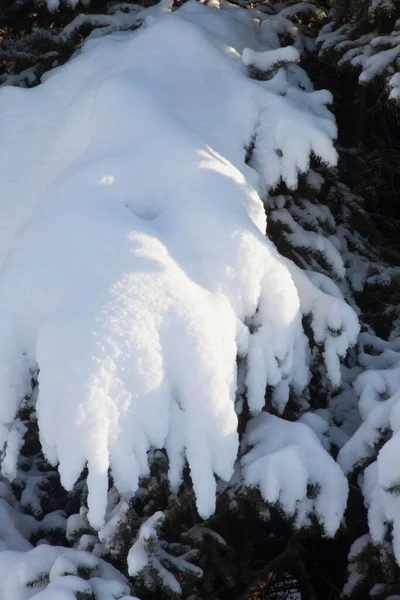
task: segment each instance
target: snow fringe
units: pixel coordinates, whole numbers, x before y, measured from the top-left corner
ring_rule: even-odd
[[[290,82],[289,71],[281,66],[269,81],[251,80],[241,58],[260,67],[273,65],[271,46],[263,42],[263,25],[249,13],[227,5],[225,11],[189,2],[173,15],[164,7],[138,30],[90,40],[69,63],[48,73],[40,86],[32,89],[1,88],[0,99],[2,146],[0,152],[1,229],[0,322],[0,446],[4,448],[2,470],[10,479],[16,475],[16,459],[24,431],[16,415],[30,389],[31,373],[38,373],[39,393],[36,408],[43,452],[52,465],[58,465],[63,487],[71,489],[86,464],[88,468],[88,518],[93,528],[103,528],[110,469],[117,489],[128,498],[137,490],[139,478],[148,475],[148,449],[166,448],[169,459],[169,477],[172,490],[178,489],[185,460],[189,463],[199,514],[206,518],[215,511],[216,476],[226,481],[232,476],[238,449],[237,418],[235,411],[237,354],[245,360],[248,405],[255,416],[264,408],[266,387],[271,385],[282,412],[292,390],[299,394],[309,381],[309,346],[302,324],[302,315],[310,315],[315,342],[322,346],[331,386],[340,385],[339,360],[358,336],[357,316],[343,300],[324,292],[309,275],[281,257],[265,235],[266,221],[262,197],[281,181],[294,189],[299,174],[308,170],[311,153],[330,166],[336,162],[334,120],[326,105],[331,100],[329,93],[308,91]],[[321,518],[331,534],[339,519]],[[347,489],[344,477],[340,484],[344,495]],[[283,61],[279,50],[275,63]],[[310,429],[310,444],[316,443]]]

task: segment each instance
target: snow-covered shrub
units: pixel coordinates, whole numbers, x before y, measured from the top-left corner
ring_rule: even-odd
[[[38,84],[43,73],[54,67],[64,64],[75,52],[84,39],[103,36],[116,31],[132,30],[137,28],[143,20],[142,6],[129,2],[120,3],[105,1],[100,12],[101,4],[96,3],[98,12],[92,14],[90,4],[64,2],[60,4],[61,12],[56,9],[56,2],[49,2],[49,8],[54,8],[50,14],[43,3],[12,1],[11,6],[0,15],[0,84],[27,87],[31,87]],[[30,23],[29,27],[25,29],[25,22]],[[53,21],[49,28],[49,16]]]
[[[109,467],[120,493],[135,494],[139,477],[148,475],[147,450],[152,447],[167,448],[171,487],[178,489],[185,457],[189,462],[199,513],[205,517],[215,511],[215,475],[227,481],[231,477],[238,449],[236,408],[236,355],[245,356],[247,400],[253,414],[263,409],[266,385],[274,386],[280,409],[285,407],[290,389],[299,394],[309,380],[309,350],[300,318],[309,314],[316,343],[325,345],[324,356],[332,386],[340,385],[339,358],[355,340],[358,332],[357,318],[345,301],[319,289],[308,276],[279,255],[265,236],[265,213],[259,196],[282,181],[294,188],[299,173],[308,170],[311,151],[329,165],[337,158],[332,142],[337,129],[325,105],[331,99],[328,93],[306,91],[291,83],[284,67],[265,83],[249,79],[239,55],[251,44],[256,51],[264,51],[252,15],[232,8],[222,11],[188,2],[177,14],[150,18],[140,31],[87,42],[77,57],[48,75],[42,85],[32,90],[2,88],[0,98],[3,113],[18,114],[19,119],[7,119],[2,126],[2,139],[13,141],[16,153],[7,150],[1,163],[4,225],[1,254],[4,264],[0,281],[2,360],[2,444],[6,445],[2,469],[13,478],[19,430],[9,426],[27,390],[31,371],[38,370],[39,394],[36,408],[43,451],[52,464],[59,464],[62,485],[70,490],[87,462],[89,521],[99,528],[104,519]],[[245,161],[250,144],[252,148],[249,166]],[[273,54],[259,60],[273,64]],[[31,131],[20,125],[26,118]],[[18,168],[18,180],[9,177]],[[276,77],[282,83],[274,90]]]
[[[400,565],[400,544],[399,529],[400,525],[399,496],[400,473],[398,467],[398,444],[399,430],[398,415],[400,404],[400,341],[398,337],[385,342],[370,335],[364,335],[364,342],[373,352],[361,354],[360,359],[365,369],[355,380],[354,388],[359,398],[359,409],[362,419],[362,424],[340,451],[338,459],[345,473],[361,471],[361,487],[368,511],[368,520],[372,543],[381,544],[386,540],[389,532],[392,540],[395,559]]]
[[[144,10],[129,3],[110,6],[107,15],[83,14],[45,34],[55,50],[30,72],[21,71],[27,44],[36,45],[37,37],[21,39],[21,56],[9,41],[2,50],[11,60],[0,91],[0,267],[0,429],[2,473],[13,482],[0,490],[5,527],[0,522],[0,568],[8,579],[3,598],[127,598],[133,593],[142,598],[220,599],[216,589],[247,588],[259,557],[252,555],[261,538],[269,562],[283,551],[276,528],[329,537],[354,525],[344,519],[349,479],[357,474],[369,513],[370,536],[351,549],[347,592],[372,589],[368,568],[382,548],[390,573],[397,571],[389,536],[398,559],[397,470],[392,468],[396,454],[399,346],[396,333],[386,342],[377,337],[367,297],[393,288],[399,270],[382,262],[368,231],[369,223],[360,199],[338,180],[335,121],[328,107],[333,99],[328,91],[315,91],[300,61],[313,49],[314,27],[324,12],[310,3],[268,3],[245,11],[226,2],[202,5],[191,0],[174,12],[166,3]],[[88,38],[67,64],[46,73],[37,87],[19,90],[9,84],[36,84],[44,69],[64,61],[81,35]],[[297,586],[290,564],[282,574]],[[391,593],[384,569],[378,581]],[[361,337],[358,316],[364,321]]]
[[[376,79],[381,79],[390,90],[389,99],[396,99],[400,97],[400,19],[400,15],[398,3],[391,0],[369,0],[362,2],[355,0],[349,1],[332,2],[332,8],[330,18],[319,34],[317,42],[320,46],[321,57],[329,57],[332,53],[339,58],[338,64],[339,68],[345,67],[358,74],[359,83],[365,85]]]
[[[78,600],[82,599],[99,600],[138,600],[129,594],[129,587],[126,580],[120,572],[104,561],[96,558],[91,554],[77,550],[43,544],[25,552],[20,552],[8,550],[0,553],[0,571],[2,583],[0,593],[0,599],[5,600],[24,600],[32,597],[38,600]]]

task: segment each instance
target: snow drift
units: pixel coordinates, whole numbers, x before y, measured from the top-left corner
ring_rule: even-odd
[[[184,460],[188,459],[199,512],[205,518],[214,511],[216,485],[214,475],[229,481],[238,452],[237,420],[235,408],[237,354],[246,357],[248,404],[255,415],[263,408],[266,385],[274,386],[280,410],[286,405],[290,388],[299,391],[308,383],[309,345],[302,328],[302,314],[311,314],[317,344],[325,344],[325,358],[334,386],[339,384],[338,363],[359,332],[356,317],[346,304],[316,288],[309,277],[282,259],[265,235],[266,221],[261,195],[282,180],[294,188],[299,171],[308,171],[311,152],[330,165],[337,159],[332,142],[337,130],[326,105],[331,99],[327,92],[307,92],[289,82],[284,68],[271,81],[259,82],[248,78],[247,62],[273,65],[275,50],[263,40],[263,28],[248,12],[230,8],[224,11],[190,2],[174,14],[160,11],[138,30],[89,41],[69,63],[50,72],[40,86],[29,90],[9,88],[0,89],[1,134],[0,165],[0,260],[0,446],[4,447],[2,471],[12,478],[23,429],[15,415],[29,390],[31,373],[38,373],[39,391],[37,410],[42,447],[50,463],[59,465],[62,483],[68,490],[88,464],[89,516],[92,526],[103,526],[109,469],[120,492],[129,495],[137,490],[138,478],[148,473],[147,451],[152,447],[167,448],[172,489],[179,487]],[[245,153],[253,148],[249,165]]]

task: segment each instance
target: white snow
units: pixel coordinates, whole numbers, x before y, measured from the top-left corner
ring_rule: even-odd
[[[73,549],[46,545],[41,545],[33,549],[23,552],[7,550],[0,553],[0,600],[27,600],[31,598],[38,600],[75,600],[77,591],[91,595],[95,591],[97,600],[112,600],[123,597],[127,600],[138,600],[129,595],[129,586],[124,576],[111,565],[100,559],[94,558],[91,554]],[[87,580],[77,576],[78,568],[89,569]]]
[[[126,496],[136,493],[139,477],[148,475],[147,451],[152,447],[168,449],[171,488],[178,488],[185,457],[189,464],[200,515],[207,518],[215,509],[215,475],[229,481],[238,451],[237,420],[235,406],[237,353],[246,358],[248,404],[255,414],[263,408],[266,385],[273,385],[276,404],[283,410],[291,387],[299,392],[308,382],[308,347],[302,327],[302,314],[311,314],[316,343],[325,344],[325,358],[332,385],[340,385],[339,361],[358,333],[357,318],[343,300],[324,293],[302,272],[281,257],[265,235],[266,221],[261,196],[283,179],[290,188],[296,185],[298,173],[307,171],[311,152],[330,165],[337,159],[333,144],[337,129],[327,107],[331,95],[299,89],[300,71],[293,71],[294,85],[285,73],[284,93],[248,78],[239,53],[251,46],[256,52],[268,50],[248,12],[230,7],[225,11],[188,1],[176,14],[156,10],[139,30],[90,40],[71,61],[49,73],[38,87],[31,89],[0,89],[0,198],[0,446],[6,445],[2,471],[13,478],[17,451],[23,432],[14,417],[28,389],[32,372],[39,372],[38,421],[44,454],[53,465],[58,464],[63,486],[70,490],[87,463],[89,520],[93,528],[103,527],[110,467],[117,489]],[[317,476],[307,448],[320,448],[312,431],[306,439],[304,464],[289,445],[284,466],[294,471],[289,459],[301,469],[295,496],[302,499],[308,471]],[[320,454],[341,489],[325,514],[316,500],[317,512],[329,534],[337,527],[345,494],[344,483],[324,454]],[[245,165],[246,149],[255,142],[251,165]],[[306,425],[288,424],[301,434]],[[292,494],[286,504],[294,511]]]
[[[399,44],[400,40],[399,21],[395,23],[391,32],[386,35],[381,35],[376,31],[371,31],[358,36],[357,25],[360,18],[354,18],[347,23],[335,29],[334,22],[330,21],[321,30],[317,38],[322,56],[327,55],[333,50],[337,52],[340,57],[338,61],[339,67],[346,66],[355,67],[359,73],[359,82],[363,85],[367,84],[379,77],[384,78],[390,91],[389,99],[397,100],[400,95],[399,77],[400,63],[400,53]],[[372,25],[377,15],[382,14],[385,10],[389,13],[395,13],[394,4],[378,1],[369,3],[369,9]]]
[[[345,269],[342,258],[339,252],[328,238],[318,234],[313,231],[305,230],[296,222],[287,209],[283,208],[273,212],[272,219],[287,226],[292,232],[285,234],[286,238],[293,247],[299,247],[306,248],[312,252],[317,252],[323,255],[332,268],[332,273],[339,278],[343,278],[345,274]]]
[[[347,481],[340,467],[324,449],[313,430],[304,423],[287,421],[263,412],[258,418],[250,423],[246,433],[247,443],[253,447],[242,459],[242,464],[245,483],[251,486],[258,486],[263,497],[268,503],[278,503],[285,513],[296,517],[295,522],[298,527],[309,524],[310,515],[315,514],[328,536],[333,536],[338,529],[346,507],[348,492]],[[314,493],[310,495],[307,489],[309,485],[314,486]]]
[[[129,552],[127,561],[128,563],[129,574],[133,576],[137,574],[149,564],[149,557],[146,548],[146,544],[148,544],[150,540],[157,540],[158,537],[156,528],[164,519],[164,513],[158,511],[145,521],[143,525],[141,526],[136,540]]]
[[[363,578],[358,565],[356,561],[359,554],[364,551],[367,545],[371,543],[370,535],[366,534],[356,539],[356,540],[352,545],[349,552],[348,557],[349,562],[348,571],[349,573],[348,578],[343,588],[343,596],[349,596],[353,590],[357,585]]]
[[[288,63],[298,62],[300,58],[300,54],[297,49],[292,46],[280,48],[274,50],[268,50],[261,52],[256,52],[250,48],[245,48],[242,53],[242,62],[247,66],[253,66],[265,72],[269,71],[277,65]]]
[[[363,334],[365,345],[372,347],[372,354],[359,354],[360,361],[365,369],[355,380],[354,388],[359,398],[359,410],[363,421],[358,429],[339,452],[338,461],[346,474],[356,469],[361,469],[361,487],[368,512],[368,523],[372,542],[381,545],[386,538],[390,524],[393,549],[397,563],[400,564],[400,471],[398,458],[400,449],[400,339],[395,337],[387,342],[370,335]],[[372,463],[370,458],[376,458]]]
[[[155,572],[166,588],[179,595],[182,593],[181,587],[175,576],[167,567],[173,567],[176,572],[180,571],[189,573],[194,577],[202,577],[203,573],[201,568],[193,564],[186,559],[190,553],[179,557],[174,556],[168,553],[158,539],[158,534],[157,530],[164,520],[164,512],[158,511],[153,514],[150,518],[146,519],[140,527],[137,537],[128,554],[127,562],[129,575],[135,577],[142,571],[147,568]],[[167,563],[165,567],[163,563]]]

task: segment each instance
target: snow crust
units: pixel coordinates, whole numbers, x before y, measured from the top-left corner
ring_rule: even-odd
[[[1,88],[0,215],[0,447],[4,447],[2,470],[10,478],[15,477],[16,458],[24,431],[16,414],[30,388],[31,375],[38,373],[39,389],[37,411],[41,442],[48,461],[59,466],[63,486],[70,490],[87,463],[89,520],[97,530],[104,525],[109,468],[119,491],[127,496],[135,493],[139,478],[148,474],[147,452],[152,447],[168,449],[171,489],[178,489],[185,458],[189,464],[200,515],[205,518],[214,512],[216,485],[214,474],[226,481],[231,477],[238,450],[237,419],[234,406],[237,384],[236,355],[246,359],[246,381],[249,406],[255,415],[264,407],[266,385],[274,386],[276,403],[283,411],[291,388],[298,392],[309,382],[309,350],[301,319],[310,313],[316,342],[325,345],[325,357],[332,386],[340,385],[339,360],[358,335],[357,317],[342,299],[326,294],[304,273],[282,258],[265,235],[266,221],[261,195],[281,181],[294,188],[299,172],[307,171],[311,152],[329,165],[336,161],[334,120],[326,106],[331,96],[324,92],[307,92],[290,83],[283,69],[268,83],[251,80],[240,57],[244,49],[271,50],[248,13],[231,7],[224,11],[188,1],[177,13],[153,14],[140,29],[88,41],[71,61],[47,74],[40,86],[30,89]],[[342,481],[336,504],[320,518],[329,533],[336,527],[345,493]],[[310,437],[303,450],[308,456],[299,492],[301,501],[308,468],[315,477],[307,444],[314,448],[314,435],[308,427]],[[253,146],[251,162],[246,165],[246,151]],[[327,467],[340,482],[333,465]]]

